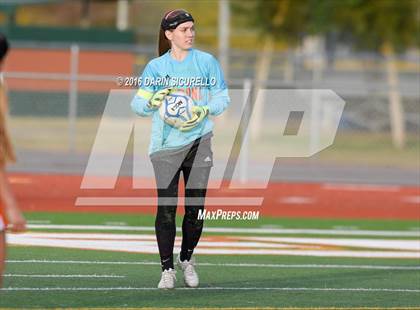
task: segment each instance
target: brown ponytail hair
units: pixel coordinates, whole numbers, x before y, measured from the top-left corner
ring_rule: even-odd
[[[158,53],[160,57],[167,52],[171,47],[171,42],[167,38],[165,34],[165,30],[171,31],[176,28],[180,24],[189,21],[195,22],[190,13],[182,9],[178,9],[176,10],[172,10],[166,13],[165,14],[162,19],[159,34],[158,49]]]
[[[158,55],[161,56],[167,52],[171,47],[171,45],[170,41],[166,38],[165,31],[161,26],[159,33],[158,51]]]

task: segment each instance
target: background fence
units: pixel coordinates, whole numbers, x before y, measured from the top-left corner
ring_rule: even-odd
[[[40,44],[20,42],[15,44],[7,61],[4,74],[9,87],[11,125],[18,150],[24,155],[29,151],[44,152],[60,151],[69,154],[89,154],[106,101],[110,89],[121,88],[118,84],[118,77],[137,77],[147,62],[155,56],[155,46],[113,45]],[[375,54],[351,53],[345,49],[338,49],[334,56],[334,61],[329,60],[325,55],[296,50],[276,53],[273,58],[268,81],[262,82],[261,87],[271,89],[331,89],[344,99],[346,103],[334,148],[313,160],[335,161],[340,164],[356,164],[418,167],[418,135],[420,128],[420,95],[418,75],[419,58],[418,53],[407,53],[398,59],[397,64],[400,81],[399,89],[403,104],[408,140],[407,148],[394,152],[390,138],[390,119],[384,59]],[[254,78],[258,53],[232,49],[229,54],[228,82],[230,89],[241,89]],[[265,105],[262,119],[267,123],[275,123],[274,114],[275,104]],[[226,113],[225,121],[240,116],[240,107],[231,107]],[[366,146],[372,146],[371,154]],[[268,102],[276,98],[266,98]],[[218,55],[216,51],[208,51]]]

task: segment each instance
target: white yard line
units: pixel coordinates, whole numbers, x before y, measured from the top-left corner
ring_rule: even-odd
[[[369,265],[333,265],[311,264],[266,264],[244,263],[233,264],[229,263],[222,263],[218,264],[210,263],[197,263],[197,265],[202,266],[207,266],[230,267],[249,267],[256,268],[254,267],[269,268],[299,268],[322,269],[362,269],[385,270],[420,270],[420,266],[391,266]]]
[[[312,237],[308,238],[294,237],[242,237],[240,236],[236,238],[252,244],[252,240],[258,243],[258,241],[269,242],[272,244],[280,243],[293,244],[327,245],[351,247],[356,247],[374,249],[408,250],[416,251],[420,251],[420,240],[391,240],[369,239],[353,239],[347,238],[343,239],[325,238],[316,238]]]
[[[4,274],[4,277],[13,277],[34,278],[125,278],[125,276],[113,275],[99,275],[95,274],[91,275],[66,275],[50,274],[40,275],[30,274],[24,275],[26,274]]]
[[[351,230],[329,229],[287,229],[265,228],[238,228],[216,227],[205,227],[204,232],[233,233],[241,233],[264,234],[295,234],[324,235],[345,235],[378,236],[407,237],[420,237],[420,231],[390,231],[368,230]],[[151,226],[128,226],[94,225],[57,225],[29,224],[28,229],[45,229],[68,230],[98,230],[121,231],[147,231],[154,232],[155,228]],[[177,231],[181,231],[181,228],[177,228]]]
[[[254,267],[263,268],[302,268],[325,269],[368,269],[391,270],[420,270],[420,266],[398,266],[386,265],[388,266],[380,265],[351,265],[329,264],[267,264],[245,263],[197,263],[198,266],[206,266],[229,267],[249,267],[256,268]],[[14,263],[23,264],[27,263],[32,264],[32,263],[45,264],[77,264],[118,265],[160,265],[159,262],[142,261],[138,262],[116,261],[84,261],[62,260],[7,260],[7,263]]]
[[[13,263],[19,263],[17,264],[23,263],[23,264],[27,263],[32,264],[32,263],[45,264],[84,264],[113,265],[160,265],[160,263],[156,262],[135,262],[113,261],[84,261],[64,260],[6,260],[6,263],[10,264]]]
[[[420,245],[418,240],[400,240],[396,239],[388,240],[343,238],[339,239],[331,238],[325,238],[274,237],[236,236],[215,238],[211,237],[204,237],[196,251],[199,254],[217,254],[245,255],[249,254],[264,255],[287,255],[333,257],[400,258],[413,258],[420,259]],[[90,250],[102,250],[135,253],[159,253],[154,235],[115,234],[109,233],[104,234],[96,233],[59,233],[55,232],[47,233],[43,232],[37,233],[30,232],[19,234],[7,234],[7,243],[11,245],[51,247]],[[179,236],[175,241],[175,251],[178,251],[182,241]]]
[[[204,291],[219,290],[237,290],[241,291],[257,290],[280,291],[333,291],[356,292],[383,292],[390,293],[388,292],[409,293],[420,293],[420,289],[400,289],[378,288],[315,288],[303,287],[305,288],[293,287],[203,287],[194,289],[190,288],[181,287],[174,290],[200,290]],[[45,287],[41,288],[9,287],[0,289],[0,291],[71,291],[140,291],[161,290],[154,287],[102,287],[98,288],[90,287]]]

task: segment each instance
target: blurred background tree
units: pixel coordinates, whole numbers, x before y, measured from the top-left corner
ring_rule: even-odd
[[[382,54],[385,59],[385,68],[387,77],[388,87],[389,112],[393,144],[398,148],[403,148],[406,140],[404,114],[399,87],[399,79],[395,57],[395,52],[403,52],[408,48],[414,46],[419,46],[420,1],[416,0],[394,1],[396,0],[345,0],[341,1],[325,0],[322,2],[326,10],[333,12],[325,22],[328,26],[330,24],[342,32],[350,33],[354,39],[356,47],[376,51]]]
[[[395,57],[395,52],[404,52],[408,47],[419,46],[420,2],[416,0],[397,1],[393,0],[344,0],[340,1],[332,0],[301,0],[297,1],[287,0],[262,0],[246,1],[232,0],[232,6],[234,13],[244,16],[249,26],[258,30],[260,41],[260,50],[258,59],[256,63],[255,86],[254,91],[261,87],[261,81],[268,81],[270,65],[275,43],[281,42],[286,44],[289,48],[301,44],[304,37],[313,34],[324,37],[332,33],[343,36],[350,36],[354,47],[380,53],[384,57],[388,88],[389,111],[393,145],[398,148],[403,148],[405,144],[405,125],[404,115],[399,88],[399,80]],[[260,136],[262,116],[264,98],[259,98],[255,103],[253,120],[251,130],[254,140]]]
[[[260,51],[256,62],[255,75],[252,92],[254,105],[252,112],[253,116],[250,129],[252,139],[257,140],[260,136],[262,120],[262,115],[264,108],[264,98],[261,92],[258,96],[258,89],[264,88],[263,83],[268,80],[270,72],[270,68],[276,43],[288,46],[294,46],[299,43],[306,29],[306,20],[308,16],[308,1],[278,0],[266,0],[246,1],[232,0],[232,10],[234,14],[240,14],[246,17],[248,25],[256,30],[258,34]]]

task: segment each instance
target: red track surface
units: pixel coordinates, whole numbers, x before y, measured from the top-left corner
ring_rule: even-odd
[[[71,55],[69,49],[63,49],[53,50],[47,49],[13,48],[7,58],[5,65],[5,71],[14,72],[58,73],[70,74],[70,63]],[[96,74],[114,76],[128,77],[133,76],[133,70],[135,62],[135,55],[130,52],[122,52],[114,51],[110,52],[102,51],[93,51],[81,50],[79,54],[78,65],[78,74]],[[67,92],[69,87],[69,80],[33,79],[8,78],[7,82],[9,90],[45,91],[49,92],[58,91],[62,91]],[[116,88],[123,89],[113,81],[78,81],[78,89],[81,91],[90,91],[107,92],[111,89]]]
[[[321,183],[271,183],[266,190],[231,190],[227,189],[217,190],[209,190],[208,196],[215,197],[264,197],[263,205],[258,207],[253,206],[249,207],[217,206],[207,207],[207,209],[240,210],[260,210],[260,214],[264,216],[283,217],[330,218],[403,219],[420,220],[420,188],[404,186],[381,186],[337,184],[330,185]],[[77,212],[132,212],[155,213],[155,206],[143,206],[139,207],[127,206],[89,206],[83,207],[75,206],[75,202],[78,197],[155,197],[155,190],[132,190],[132,179],[128,177],[120,177],[115,189],[85,190],[80,189],[82,176],[23,174],[12,174],[9,178],[20,205],[24,211],[54,211]]]

